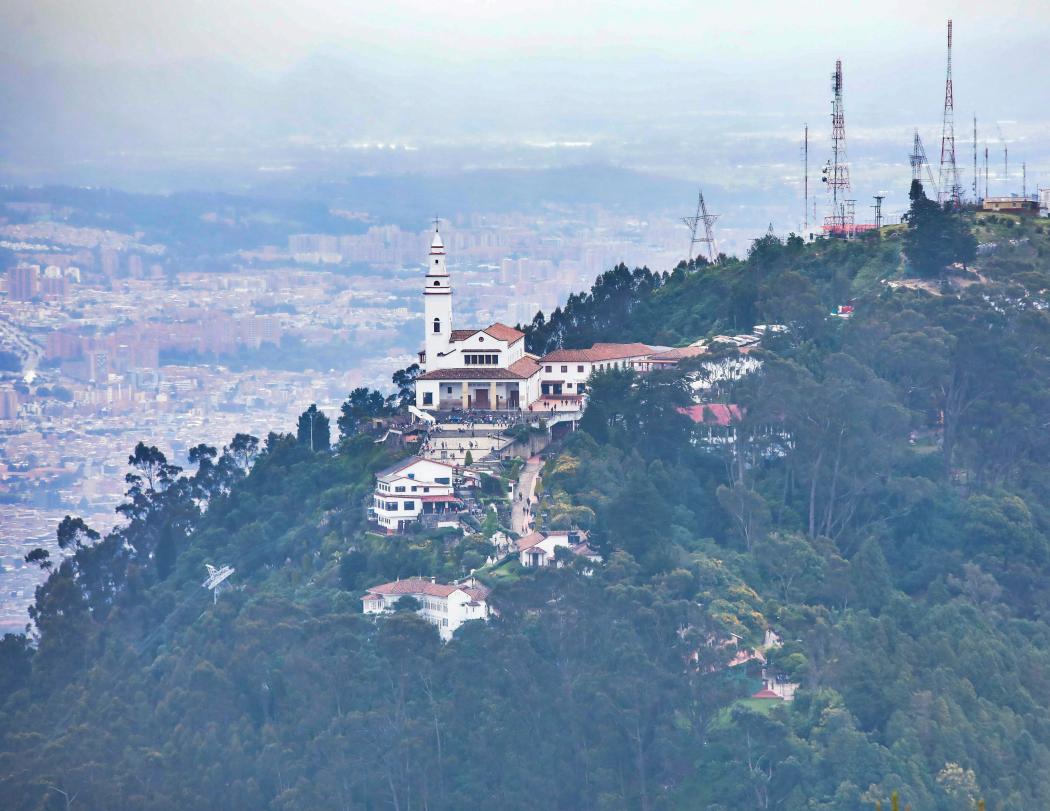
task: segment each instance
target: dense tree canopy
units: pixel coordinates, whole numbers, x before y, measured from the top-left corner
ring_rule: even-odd
[[[494,551],[487,535],[421,530],[403,537],[370,534],[365,520],[374,472],[393,461],[386,447],[346,429],[336,450],[304,441],[302,418],[296,434],[239,435],[221,450],[200,444],[183,471],[145,442],[130,456],[124,526],[102,539],[72,515],[58,529],[65,557],[54,561],[32,609],[33,636],[0,639],[0,795],[14,811],[72,807],[146,809],[449,809],[473,803],[511,809],[778,809],[841,811],[888,806],[892,791],[917,811],[971,808],[976,797],[1003,811],[1050,807],[1050,569],[1050,476],[1048,470],[1050,241],[1045,224],[951,214],[996,250],[978,259],[979,284],[906,285],[914,263],[902,228],[858,242],[759,239],[746,260],[684,264],[665,276],[617,268],[563,310],[528,327],[532,349],[628,338],[677,345],[767,321],[786,325],[752,352],[762,369],[707,390],[715,404],[738,406],[732,424],[695,423],[683,414],[699,364],[645,376],[617,369],[594,377],[586,418],[549,456],[534,513],[541,526],[585,528],[606,561],[585,577],[578,566],[539,572],[483,565]],[[457,578],[475,569],[493,585],[497,618],[463,626],[449,644],[407,609],[379,621],[360,613],[362,589],[398,577]],[[756,663],[727,665],[737,652],[761,647],[770,628],[782,643],[764,650],[770,670],[801,686],[792,704],[749,699],[758,688]],[[205,564],[236,566],[230,589],[216,603],[201,585]],[[356,421],[374,400],[366,391],[347,409]],[[856,303],[851,319],[828,315],[846,300]]]

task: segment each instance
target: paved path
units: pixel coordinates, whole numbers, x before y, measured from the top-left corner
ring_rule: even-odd
[[[511,528],[516,534],[523,535],[529,533],[532,523],[532,517],[525,514],[525,505],[531,502],[534,494],[536,479],[542,466],[542,459],[538,456],[531,456],[520,472],[518,481],[512,496],[514,500],[512,505]],[[516,498],[520,493],[521,499]]]

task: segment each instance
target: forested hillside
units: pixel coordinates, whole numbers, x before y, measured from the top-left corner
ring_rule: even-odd
[[[0,642],[0,794],[9,809],[449,809],[469,804],[502,809],[854,809],[887,805],[894,790],[914,811],[986,808],[1014,811],[1050,807],[1050,433],[1050,228],[1043,222],[925,210],[917,194],[912,224],[851,242],[759,239],[745,259],[682,265],[667,275],[619,267],[527,331],[533,351],[619,339],[675,346],[768,322],[787,326],[754,351],[762,370],[710,389],[714,401],[738,406],[744,418],[712,445],[709,431],[677,410],[691,401],[687,375],[704,376],[700,364],[641,376],[617,370],[595,377],[583,423],[546,462],[538,515],[543,524],[586,528],[607,561],[588,578],[577,569],[489,572],[498,618],[465,625],[448,644],[411,612],[377,620],[360,614],[363,588],[400,576],[455,577],[481,565],[491,550],[484,533],[453,544],[438,532],[391,539],[366,533],[364,513],[373,473],[393,459],[367,436],[314,452],[293,436],[237,437],[224,450],[198,447],[190,473],[171,466],[147,441],[131,457],[125,528],[102,540],[74,519],[58,530],[67,552],[37,595],[35,644],[11,635]],[[770,628],[784,641],[770,663],[802,687],[792,703],[749,702],[756,685],[724,640],[757,647]],[[205,563],[237,565],[234,586],[215,602],[200,585]],[[851,302],[850,318],[829,315]]]

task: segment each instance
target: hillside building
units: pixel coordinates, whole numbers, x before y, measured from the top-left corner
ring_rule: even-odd
[[[408,525],[426,516],[432,516],[439,526],[444,516],[454,523],[463,504],[454,491],[454,467],[444,462],[411,456],[377,473],[371,512],[376,523],[389,534],[405,531]]]
[[[517,540],[517,549],[521,566],[529,568],[561,565],[557,558],[558,548],[566,549],[578,556],[586,558],[592,563],[600,562],[601,556],[586,544],[586,534],[575,530],[546,533],[534,531]]]
[[[416,614],[436,626],[442,639],[448,641],[456,630],[465,622],[473,620],[488,620],[490,613],[487,600],[491,590],[471,579],[464,584],[442,584],[426,578],[412,578],[382,584],[369,588],[362,600],[364,614],[380,614],[394,610],[399,600],[405,597],[413,598],[420,604]]]
[[[495,323],[483,328],[457,329],[453,327],[453,285],[447,269],[445,248],[439,232],[435,231],[431,245],[424,285],[424,348],[419,354],[420,375],[416,378],[416,407],[430,411],[474,410],[483,411],[542,411],[583,410],[587,380],[593,372],[616,368],[631,368],[642,373],[654,367],[649,358],[666,347],[655,348],[641,343],[596,343],[590,349],[556,350],[541,358],[526,352],[524,333],[505,324]]]
[[[981,207],[982,211],[1027,216],[1038,216],[1040,211],[1040,204],[1038,200],[1022,197],[1009,196],[1011,197],[990,197],[983,200]]]
[[[430,251],[424,289],[424,349],[418,354],[421,372],[416,381],[416,407],[429,410],[517,410],[526,408],[539,398],[539,365],[536,357],[525,352],[524,333],[498,322],[481,329],[453,329],[453,287],[447,270],[445,249],[439,232],[435,231]]]
[[[585,395],[586,383],[592,373],[616,368],[649,371],[648,361],[655,351],[652,347],[639,343],[597,343],[588,349],[562,349],[553,351],[539,360],[541,365],[540,390],[542,395]]]

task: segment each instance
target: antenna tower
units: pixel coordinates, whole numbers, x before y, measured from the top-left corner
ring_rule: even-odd
[[[939,192],[937,183],[934,177],[922,142],[917,128],[914,133],[913,147],[913,151],[910,157],[910,161],[912,169],[912,179],[923,182],[923,168],[924,168],[931,193],[939,196]]]
[[[979,200],[978,180],[978,157],[977,134],[977,118],[975,113],[973,119],[973,185],[972,190],[975,203]]]
[[[824,168],[822,181],[826,183],[831,196],[829,213],[825,218],[824,231],[829,234],[848,238],[853,235],[854,223],[851,202],[846,199],[846,195],[851,189],[847,156],[843,104],[843,77],[841,60],[837,60],[835,71],[832,75],[833,107],[832,116],[832,158]]]
[[[696,214],[691,217],[682,218],[682,222],[690,228],[690,242],[689,259],[693,260],[695,245],[707,243],[708,261],[712,264],[717,264],[717,245],[714,237],[713,228],[714,223],[720,215],[709,213],[701,189],[699,193]],[[703,236],[699,235],[698,230],[701,223],[704,228]]]
[[[872,207],[875,213],[875,224],[876,230],[880,229],[882,225],[882,203],[885,198],[885,194],[878,194],[874,196],[875,203]]]
[[[985,142],[984,151],[984,193],[985,199],[989,198],[989,152],[987,144]]]
[[[939,193],[938,201],[942,203],[950,203],[955,209],[961,206],[961,190],[956,159],[954,128],[954,108],[952,74],[952,20],[949,18],[947,29],[947,67],[942,132]]]
[[[803,148],[804,162],[804,232],[809,232],[809,214],[808,210],[809,206],[808,175],[808,123],[804,125],[804,143]]]

